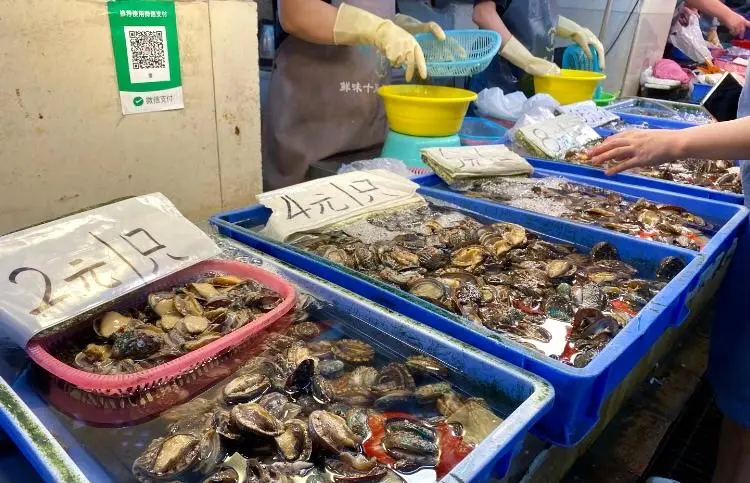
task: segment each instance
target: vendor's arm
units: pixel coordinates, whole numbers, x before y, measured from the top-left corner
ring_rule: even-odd
[[[368,44],[373,46],[395,66],[406,65],[406,80],[410,82],[416,69],[422,78],[426,78],[426,64],[422,50],[414,36],[395,24],[390,20],[384,19],[359,8],[343,3],[336,8],[320,0],[279,0],[280,23],[286,32],[308,42],[321,44],[346,45]]]
[[[710,16],[716,17],[733,35],[740,37],[744,36],[745,29],[750,27],[750,22],[727,6],[719,0],[686,0],[685,4],[692,8],[698,9]]]
[[[750,117],[730,121],[716,123],[680,130],[633,130],[610,137],[601,144],[588,152],[593,164],[600,164],[615,160],[618,164],[609,168],[606,174],[612,174],[638,167],[654,166],[679,159],[691,158],[704,159],[750,159],[750,138],[747,134],[750,130]]]
[[[473,18],[474,21],[481,29],[492,30],[500,34],[502,41],[501,47],[499,55],[526,72],[533,75],[556,74],[560,72],[559,68],[555,64],[544,59],[533,56],[512,34],[505,25],[497,11],[497,7],[494,0],[480,0],[474,5]]]
[[[279,19],[284,32],[311,43],[329,45],[334,44],[334,30],[338,9],[320,0],[278,0],[279,10]]]

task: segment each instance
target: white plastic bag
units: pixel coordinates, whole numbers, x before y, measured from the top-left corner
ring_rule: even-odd
[[[678,21],[674,21],[671,28],[669,38],[672,45],[680,50],[692,60],[696,62],[703,63],[712,60],[712,56],[708,48],[700,28],[698,15],[694,13],[690,15],[688,25],[684,26]]]
[[[498,87],[481,90],[475,103],[479,111],[483,116],[512,121],[518,119],[522,113],[524,104],[527,100],[526,96],[520,91],[515,92],[505,95],[502,89]]]
[[[414,175],[401,160],[390,158],[377,158],[373,159],[355,161],[347,164],[343,164],[338,170],[338,174],[342,174],[354,171],[366,171],[376,169],[384,169],[400,176],[408,178]]]

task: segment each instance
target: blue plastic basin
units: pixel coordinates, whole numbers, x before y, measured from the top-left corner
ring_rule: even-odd
[[[353,291],[387,307],[417,320],[546,379],[555,387],[556,399],[553,408],[531,431],[556,445],[572,446],[581,441],[599,420],[601,407],[607,397],[638,362],[668,327],[680,324],[691,314],[692,299],[713,276],[720,265],[705,269],[706,256],[692,251],[636,238],[567,221],[543,216],[490,203],[481,206],[482,214],[467,208],[463,211],[484,223],[505,221],[519,224],[538,233],[546,240],[570,243],[585,251],[600,241],[608,241],[616,247],[622,259],[636,267],[643,276],[653,277],[659,262],[666,256],[677,256],[688,262],[687,267],[644,307],[622,331],[585,368],[574,368],[530,350],[497,333],[490,334],[467,320],[394,287],[292,246],[275,242],[260,235],[252,229],[266,223],[271,212],[260,204],[215,215],[209,220],[222,233]],[[465,198],[449,191],[431,190],[428,195],[465,207]]]
[[[506,473],[513,455],[519,450],[522,441],[533,424],[552,407],[554,390],[549,383],[536,376],[477,350],[424,325],[380,307],[354,293],[288,266],[259,253],[237,245],[235,253],[248,262],[277,273],[296,285],[298,289],[330,304],[330,311],[345,327],[345,331],[359,338],[377,341],[383,350],[402,357],[418,351],[438,359],[450,368],[447,380],[474,396],[482,397],[503,420],[469,455],[441,480],[445,482],[484,482],[491,478],[502,478]],[[12,386],[25,405],[19,409],[25,416],[43,424],[65,448],[73,460],[60,462],[70,468],[72,474],[83,474],[90,482],[103,483],[121,481],[124,475],[130,475],[130,464],[120,467],[109,462],[110,470],[105,469],[101,455],[112,456],[121,452],[129,457],[141,453],[144,442],[139,442],[138,448],[130,448],[117,436],[128,434],[129,443],[142,429],[138,425],[128,429],[96,428],[98,439],[82,437],[87,427],[60,414],[40,397],[30,371],[23,371]],[[31,459],[40,462],[39,471],[50,481],[63,481],[55,476],[62,472],[45,461],[46,442],[40,439],[45,435],[37,432],[32,439],[27,433],[27,427],[8,422],[0,417],[3,427],[26,436],[13,439]],[[5,361],[0,360],[0,370]]]

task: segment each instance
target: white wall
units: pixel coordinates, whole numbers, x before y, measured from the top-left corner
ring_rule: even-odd
[[[106,5],[104,1],[48,0],[3,0],[0,15],[0,234],[18,228],[122,196],[162,191],[189,217],[200,220],[221,209],[250,204],[261,187],[257,35],[256,3],[240,0],[176,2],[185,106],[184,110],[122,117],[115,77]]]
[[[606,50],[611,46],[620,30],[625,26],[624,30],[607,57],[607,79],[603,84],[606,91],[621,91],[622,95],[636,95],[638,86],[638,79],[641,71],[662,57],[676,0],[641,0],[628,22],[626,21],[631,10],[638,0],[614,0],[611,15],[602,40]],[[585,2],[578,0],[557,0],[561,14],[592,30],[595,34],[599,33],[607,0],[589,0]],[[569,41],[560,40],[558,45],[568,45]]]

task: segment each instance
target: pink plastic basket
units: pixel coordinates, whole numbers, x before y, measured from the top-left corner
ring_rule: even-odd
[[[111,309],[115,310],[132,307],[144,302],[148,293],[165,290],[192,281],[208,273],[225,274],[252,279],[281,295],[282,301],[277,307],[240,328],[203,347],[160,365],[146,370],[128,374],[112,375],[93,374],[70,366],[51,355],[50,350],[60,341],[83,329],[80,325],[54,335],[38,339],[32,339],[27,345],[26,349],[31,359],[52,375],[73,385],[82,390],[109,396],[128,396],[166,384],[179,377],[183,376],[245,341],[252,336],[272,324],[294,307],[296,299],[296,293],[293,286],[276,275],[248,264],[234,261],[218,260],[207,260],[151,283],[137,291],[120,298]]]

